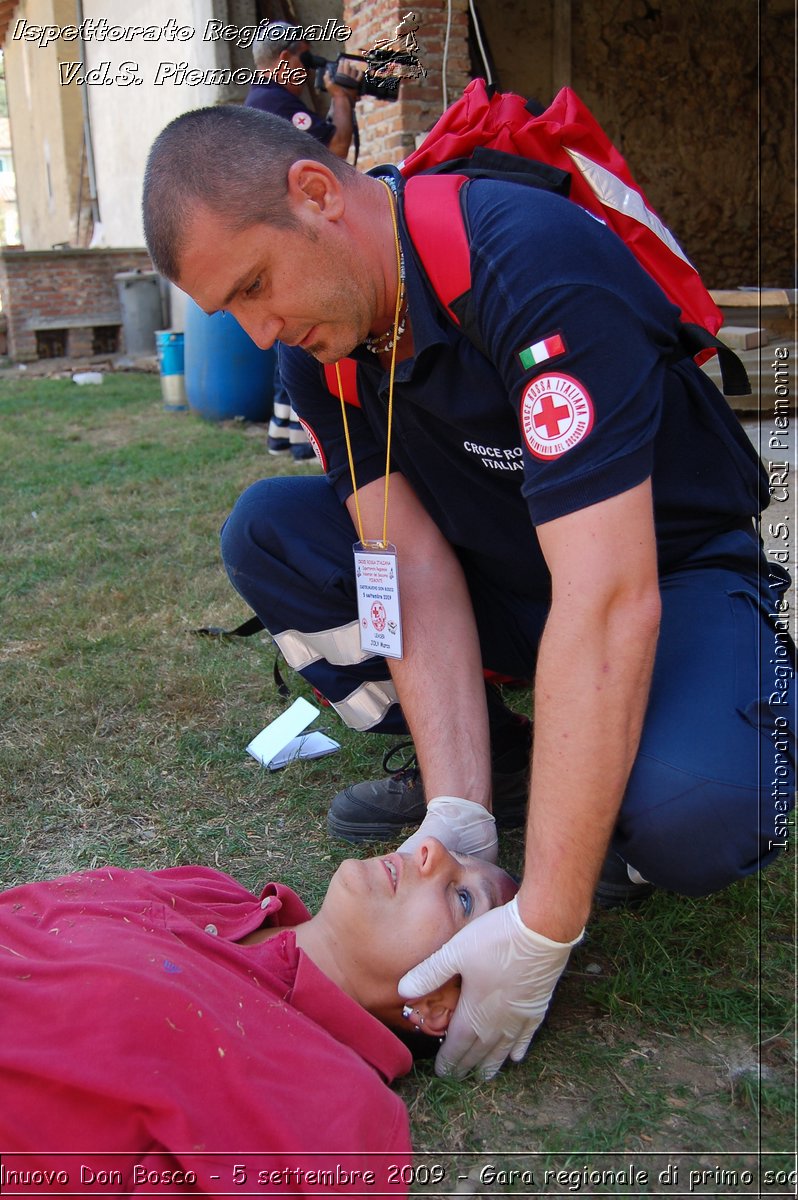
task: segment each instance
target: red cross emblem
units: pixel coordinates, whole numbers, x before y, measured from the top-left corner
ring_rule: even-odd
[[[575,446],[586,437],[592,428],[594,416],[592,401],[584,386],[567,374],[554,373],[538,377],[530,382],[522,394],[520,410],[521,425],[528,449],[537,458],[547,460],[556,458]]]
[[[562,431],[564,426],[570,424],[573,416],[569,405],[556,405],[551,395],[545,395],[536,405],[537,410],[534,414],[533,418],[536,429],[545,428],[545,436],[550,439],[558,437]]]

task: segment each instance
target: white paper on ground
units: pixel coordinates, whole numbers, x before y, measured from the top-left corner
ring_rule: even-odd
[[[263,765],[273,770],[277,769],[296,759],[316,758],[340,749],[339,744],[316,730],[308,734],[301,733],[320,712],[304,698],[299,697],[288,709],[260,732],[246,747],[247,752]]]
[[[303,734],[293,739],[273,758],[269,762],[263,764],[272,770],[276,770],[296,759],[313,759],[333,753],[340,749],[340,745],[326,735],[318,731],[312,731],[308,734]]]

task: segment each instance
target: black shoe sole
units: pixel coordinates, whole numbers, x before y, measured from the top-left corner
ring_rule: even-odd
[[[405,829],[419,824],[420,820],[416,822],[410,821],[405,824],[352,822],[348,822],[336,817],[332,813],[328,813],[327,822],[327,830],[330,837],[356,844],[395,839]]]
[[[594,893],[594,901],[598,908],[607,910],[622,907],[634,907],[640,905],[652,895],[655,890],[654,886],[650,884],[635,884],[630,880],[628,885],[603,883],[599,882]]]
[[[327,831],[329,836],[354,844],[389,840],[399,834],[403,830],[419,824],[421,819],[400,824],[386,823],[348,822],[340,819],[330,812],[327,817]],[[510,809],[495,814],[497,829],[508,830],[523,827],[526,820],[526,812],[525,808]]]

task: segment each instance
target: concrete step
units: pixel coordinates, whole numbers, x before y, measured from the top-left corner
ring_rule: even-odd
[[[771,339],[795,337],[798,296],[797,289],[740,287],[736,289],[710,290],[710,296],[722,311],[725,326],[761,327],[769,332]]]
[[[769,334],[764,328],[751,326],[735,325],[723,325],[718,332],[718,337],[730,348],[738,352],[751,349],[768,344],[770,340]]]

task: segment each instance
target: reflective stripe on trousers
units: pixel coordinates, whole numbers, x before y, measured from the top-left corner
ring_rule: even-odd
[[[302,633],[294,628],[272,635],[287,662],[294,670],[300,673],[312,664],[324,660],[333,665],[354,665],[374,656],[360,647],[358,620],[343,627],[314,633]],[[382,682],[363,683],[345,698],[330,702],[346,724],[357,731],[371,730],[385,719],[391,706],[398,702],[393,682],[387,680]]]

